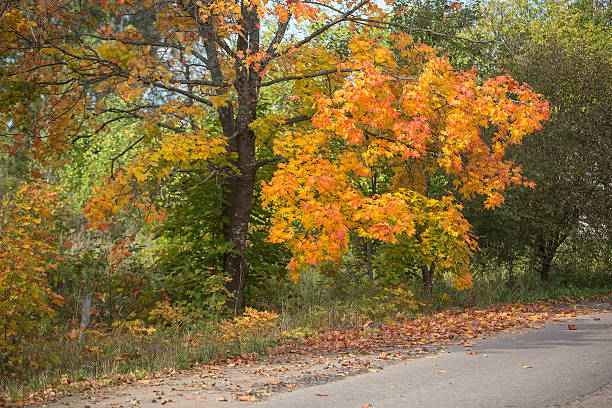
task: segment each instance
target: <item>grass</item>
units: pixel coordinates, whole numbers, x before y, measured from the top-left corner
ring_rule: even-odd
[[[612,276],[597,276],[587,280],[579,276],[572,277],[572,279],[567,279],[558,275],[551,276],[551,281],[547,284],[542,283],[536,275],[527,273],[519,274],[511,284],[502,274],[483,273],[475,279],[473,289],[466,291],[458,291],[446,282],[441,282],[436,286],[435,307],[444,307],[445,303],[440,301],[445,292],[451,300],[450,304],[463,307],[486,307],[499,303],[526,303],[558,299],[565,300],[569,299],[577,300],[609,295],[612,290]]]
[[[68,339],[64,336],[56,336],[54,341],[33,343],[26,352],[33,356],[53,355],[53,361],[49,362],[47,367],[31,364],[22,374],[0,378],[0,406],[3,398],[9,401],[21,400],[31,393],[43,390],[52,385],[54,392],[64,391],[70,388],[77,391],[85,380],[98,385],[106,385],[122,379],[137,379],[146,375],[171,369],[187,369],[225,356],[263,354],[271,344],[272,338],[252,336],[242,341],[223,341],[217,336],[218,324],[208,321],[192,321],[180,327],[168,327],[158,326],[152,334],[142,337],[114,330],[91,339],[86,348],[76,339]]]
[[[369,289],[345,286],[342,295],[331,282],[315,272],[305,274],[293,293],[280,295],[255,305],[258,310],[275,310],[278,314],[275,328],[229,341],[223,339],[219,330],[220,322],[202,319],[189,319],[172,326],[159,324],[150,334],[140,335],[136,332],[111,328],[94,332],[86,348],[76,339],[67,337],[68,331],[56,331],[30,345],[26,352],[31,358],[31,364],[20,376],[0,376],[0,403],[21,400],[32,392],[53,388],[54,392],[70,390],[76,391],[88,381],[101,385],[140,377],[169,369],[187,369],[225,356],[250,355],[256,353],[261,356],[282,337],[298,337],[305,334],[363,325],[366,320],[384,321],[397,319],[399,312],[403,318],[420,313],[433,312],[450,307],[485,307],[499,303],[530,302],[553,299],[584,299],[596,296],[609,296],[612,291],[612,280],[603,279],[588,286],[576,286],[564,281],[555,281],[549,285],[543,285],[528,275],[519,276],[513,285],[509,285],[501,275],[488,274],[476,277],[472,290],[458,291],[445,281],[436,282],[433,300],[427,304],[420,303],[403,289],[378,289],[372,298]],[[43,356],[54,356],[46,365],[35,365],[36,361],[44,361]]]

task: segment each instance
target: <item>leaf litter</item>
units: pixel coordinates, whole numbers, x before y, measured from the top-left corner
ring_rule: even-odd
[[[64,386],[69,381],[73,391],[82,395],[62,399],[62,405],[92,407],[101,402],[106,406],[138,406],[140,401],[153,402],[171,405],[176,401],[187,400],[195,407],[205,400],[223,402],[223,406],[231,406],[232,400],[239,404],[247,404],[265,399],[276,393],[291,392],[296,389],[330,382],[362,373],[376,373],[399,360],[411,360],[421,357],[432,358],[447,345],[463,345],[469,354],[478,354],[470,350],[477,340],[509,330],[520,333],[526,329],[541,327],[543,323],[604,311],[598,308],[555,301],[528,304],[499,305],[485,309],[470,308],[462,310],[451,310],[385,324],[367,325],[339,330],[328,331],[298,339],[284,340],[269,350],[270,357],[265,360],[257,360],[257,354],[232,357],[224,357],[190,370],[179,371],[171,369],[138,379],[131,376],[117,376],[96,381],[91,379],[71,382],[66,378],[39,393],[31,394],[27,401],[20,401],[20,405],[41,404],[57,401],[69,389]],[[130,401],[139,401],[135,405]]]

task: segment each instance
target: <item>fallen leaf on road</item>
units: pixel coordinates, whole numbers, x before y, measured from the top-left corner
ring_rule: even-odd
[[[318,393],[314,394],[317,396],[325,397],[323,396],[328,396],[328,394]]]
[[[478,353],[473,351],[469,351],[468,353],[467,351],[467,354],[472,355],[477,355]]]
[[[571,330],[577,330],[576,326],[573,324],[568,324],[568,329]]]
[[[372,408],[374,407],[370,404],[366,404],[361,407],[362,408]]]
[[[239,395],[241,396],[237,396],[236,399],[237,400],[245,402],[256,402],[261,400],[251,395]]]
[[[395,395],[392,397],[397,398],[401,398],[405,396],[401,395]]]
[[[215,400],[218,401],[228,401],[227,398],[223,397],[219,397]]]
[[[602,319],[598,317],[594,317],[594,320],[597,321],[601,320]]]
[[[522,368],[526,369],[530,368],[534,368],[532,366],[524,365],[526,366],[522,366]]]
[[[284,386],[288,388],[295,388],[298,386],[294,384],[285,384]]]
[[[439,370],[437,371],[435,372],[437,373],[447,373],[447,370]]]

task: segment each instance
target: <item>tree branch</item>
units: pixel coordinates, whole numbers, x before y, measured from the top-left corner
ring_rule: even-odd
[[[489,44],[495,41],[489,40],[475,40],[450,34],[443,33],[437,32],[431,29],[414,27],[406,25],[399,23],[389,21],[364,18],[358,18],[350,17],[346,20],[365,25],[370,25],[376,27],[379,25],[385,25],[400,28],[406,30],[410,32],[414,31],[427,32],[434,35],[451,38],[476,44]]]
[[[347,21],[349,16],[350,16],[367,4],[372,0],[363,0],[354,7],[347,11],[345,13],[316,30],[293,46],[292,49],[296,49],[301,47],[339,23]],[[278,51],[271,53],[269,57],[266,60],[262,62],[262,71],[272,59],[277,58],[287,53],[288,49],[283,51]]]
[[[310,120],[313,117],[309,116],[303,115],[301,116],[299,116],[291,118],[285,120],[283,124],[286,125],[298,123],[304,121]]]
[[[317,73],[300,75],[289,76],[275,79],[261,83],[261,87],[269,86],[278,83],[290,81],[294,80],[298,80],[317,77],[335,73],[349,73],[354,71],[350,69],[344,69],[340,70],[334,69],[323,71]]]

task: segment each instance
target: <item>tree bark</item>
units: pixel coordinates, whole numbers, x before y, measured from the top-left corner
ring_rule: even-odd
[[[423,292],[425,297],[429,298],[432,296],[433,282],[433,278],[435,270],[435,262],[432,262],[431,265],[422,265],[421,268],[422,274]]]
[[[244,305],[244,298],[243,294],[246,262],[245,255],[248,228],[252,207],[253,195],[255,178],[253,170],[250,174],[243,174],[231,178],[227,195],[227,203],[224,212],[224,217],[227,221],[224,228],[224,240],[232,244],[232,250],[224,256],[224,271],[232,279],[227,283],[227,288],[232,297],[228,303],[227,307],[235,312],[240,311]]]
[[[248,228],[253,205],[255,178],[257,169],[256,150],[256,136],[250,125],[257,117],[257,105],[261,82],[258,73],[251,67],[245,67],[240,60],[235,62],[236,77],[234,86],[237,92],[238,104],[235,113],[235,120],[231,120],[234,110],[231,104],[226,105],[223,111],[219,111],[219,116],[223,125],[224,134],[228,140],[228,153],[235,155],[233,163],[238,172],[228,175],[226,182],[226,206],[223,213],[226,222],[224,226],[224,240],[232,244],[232,251],[224,256],[224,271],[231,278],[226,287],[232,296],[228,302],[227,307],[237,313],[244,307],[244,286],[246,261],[245,256]],[[256,7],[249,8],[242,4],[243,22],[243,30],[237,41],[237,49],[244,52],[259,45],[259,20]]]
[[[236,127],[244,131],[235,132],[229,144],[229,152],[238,155],[233,164],[239,172],[228,174],[225,183],[225,207],[223,213],[224,221],[224,240],[232,245],[231,252],[226,253],[224,257],[224,271],[231,280],[227,283],[226,288],[231,295],[226,306],[234,312],[238,312],[244,307],[244,298],[243,294],[246,262],[245,255],[249,222],[252,210],[256,170],[257,172],[255,153],[255,136],[252,130],[248,129],[250,113],[245,121],[246,125],[237,120]]]
[[[542,258],[542,263],[540,271],[541,282],[548,284],[550,278],[549,274],[551,266],[552,261],[552,257],[547,257],[543,259]]]
[[[90,322],[91,314],[91,294],[87,293],[84,297],[82,301],[81,310],[81,317],[80,326],[79,339],[82,343],[86,344],[88,340],[88,336],[86,332],[88,328]]]
[[[537,257],[538,255],[540,266],[540,278],[543,283],[548,284],[550,280],[550,271],[555,254],[560,245],[563,240],[557,239],[553,240],[550,240],[546,242],[541,242],[538,246]]]
[[[372,259],[372,246],[371,241],[370,239],[366,239],[366,261],[367,267],[370,286],[370,291],[372,295],[374,291],[374,275]]]

